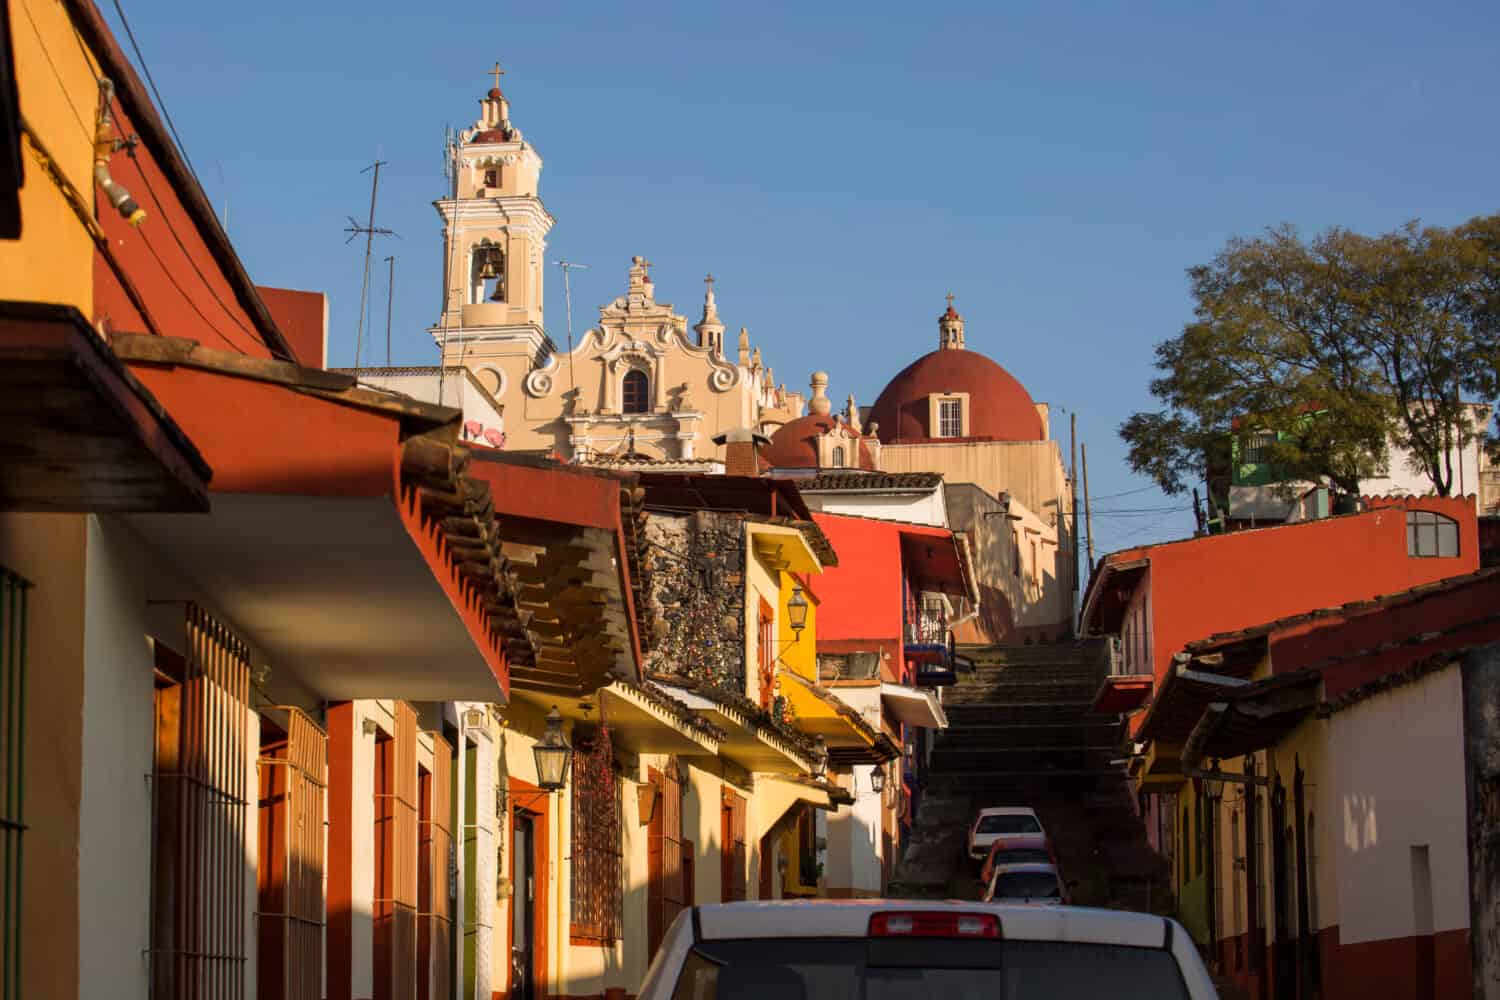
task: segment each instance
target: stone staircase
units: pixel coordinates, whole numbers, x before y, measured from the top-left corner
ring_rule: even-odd
[[[1057,849],[1064,877],[1079,882],[1073,893],[1075,903],[1167,912],[1170,905],[1162,860],[1148,847],[1122,767],[1110,762],[1120,756],[1121,724],[1113,717],[1090,715],[1089,706],[1107,667],[1107,647],[1102,639],[1021,646],[968,647],[961,651],[977,665],[974,674],[960,673],[959,684],[944,690],[943,702],[951,726],[940,734],[932,755],[929,779],[908,844],[890,888],[891,896],[978,898],[977,865],[963,856],[967,826],[978,807],[1027,804],[1037,810]]]

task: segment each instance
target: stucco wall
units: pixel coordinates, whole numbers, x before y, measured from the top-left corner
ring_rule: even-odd
[[[940,488],[932,492],[920,495],[837,493],[812,493],[803,495],[810,509],[831,514],[842,514],[876,519],[907,522],[942,527],[947,526],[947,513]]]
[[[1000,641],[1015,633],[1052,637],[1070,629],[1073,601],[1072,550],[1066,517],[1055,523],[1015,498],[1007,511],[995,497],[972,485],[962,483],[947,490],[948,518],[954,530],[964,532],[971,541],[975,577],[981,593],[980,614],[976,622],[960,635],[960,641]]]
[[[29,581],[26,691],[24,764],[26,824],[22,893],[23,997],[78,997],[80,954],[79,838],[81,801],[84,703],[84,630],[79,626],[86,593],[85,566],[89,519],[83,515],[0,514],[0,564]]]
[[[890,472],[942,472],[947,487],[970,482],[996,497],[1002,492],[1009,492],[1024,505],[1045,518],[1065,507],[1069,503],[1061,453],[1056,442],[1048,440],[1011,442],[964,442],[949,444],[885,444],[881,450],[880,469]]]
[[[1334,821],[1338,831],[1340,940],[1343,945],[1415,934],[1412,847],[1427,845],[1431,873],[1432,932],[1468,927],[1468,893],[1465,786],[1460,671],[1452,667],[1354,705],[1332,717],[1332,756],[1340,797]]]

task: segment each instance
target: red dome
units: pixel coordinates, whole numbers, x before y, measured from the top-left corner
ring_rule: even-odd
[[[935,350],[910,364],[891,380],[871,408],[869,420],[878,425],[876,432],[883,444],[906,443],[936,439],[929,427],[929,395],[936,393],[968,393],[970,407],[968,438],[1016,441],[1044,439],[1042,420],[1031,397],[1023,385],[1000,365],[979,353],[962,349]]]
[[[791,421],[781,427],[771,436],[770,445],[761,451],[762,458],[774,468],[815,469],[820,467],[817,438],[833,429],[837,423],[830,414],[809,414]],[[858,468],[873,471],[874,461],[862,440],[859,444]]]

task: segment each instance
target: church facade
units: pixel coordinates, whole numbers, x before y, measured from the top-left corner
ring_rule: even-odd
[[[505,411],[506,450],[532,451],[583,464],[723,472],[723,449],[712,438],[734,429],[769,430],[801,415],[802,395],[779,389],[742,327],[732,357],[727,353],[711,275],[707,280],[702,318],[692,329],[670,304],[657,301],[649,262],[637,255],[627,269],[625,293],[599,309],[598,324],[584,333],[571,351],[560,351],[546,328],[543,309],[546,238],[554,222],[538,195],[542,159],[511,121],[508,102],[497,86],[483,98],[481,117],[459,136],[453,152],[454,183],[450,197],[435,203],[444,225],[446,287],[443,312],[429,331],[442,352],[443,365],[467,368]]]

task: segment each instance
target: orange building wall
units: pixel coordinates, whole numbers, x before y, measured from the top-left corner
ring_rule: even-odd
[[[902,634],[902,569],[900,543],[900,524],[834,515],[814,514],[814,520],[827,536],[839,558],[837,567],[826,567],[817,579],[818,592],[823,601],[819,609],[818,636],[819,645],[844,640],[899,640]]]
[[[1117,553],[1115,562],[1147,557],[1150,561],[1153,669],[1159,681],[1186,643],[1220,632],[1233,631],[1307,611],[1398,592],[1425,583],[1472,572],[1479,568],[1475,504],[1472,498],[1420,498],[1398,507],[1373,510],[1362,514],[1197,539]],[[1456,558],[1410,558],[1406,553],[1405,511],[1409,508],[1439,512],[1459,521],[1461,555]]]
[[[268,310],[292,348],[298,363],[306,367],[326,368],[328,301],[323,293],[261,286],[256,288]]]

